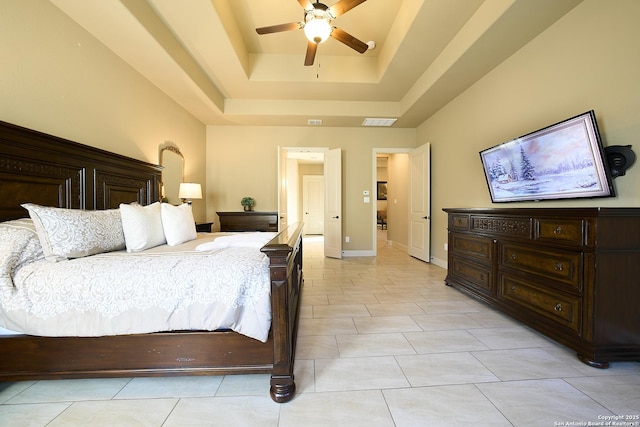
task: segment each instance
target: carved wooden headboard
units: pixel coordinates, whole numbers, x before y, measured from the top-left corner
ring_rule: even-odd
[[[145,205],[159,200],[159,189],[162,167],[95,148],[0,121],[0,221],[26,217],[28,212],[19,205],[28,202],[49,206],[86,209],[102,209],[117,208],[120,203],[138,202]]]

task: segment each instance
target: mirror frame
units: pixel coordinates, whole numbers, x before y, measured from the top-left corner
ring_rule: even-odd
[[[177,145],[173,142],[168,140],[159,146],[159,164],[164,168],[166,163],[164,157],[166,152],[170,152],[175,154],[179,156],[182,160],[180,178],[180,182],[184,182],[185,162],[184,156]],[[162,179],[159,183],[159,193],[160,201],[164,201],[165,197],[163,193],[165,175],[163,170],[162,175]]]

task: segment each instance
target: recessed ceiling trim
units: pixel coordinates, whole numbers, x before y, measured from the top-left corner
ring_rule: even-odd
[[[255,0],[204,0],[189,2],[188,7],[171,0],[126,0],[94,3],[83,0],[49,0],[57,7],[200,121],[206,125],[305,126],[309,118],[321,118],[325,127],[360,127],[364,117],[396,117],[393,127],[415,128],[564,15],[583,0],[495,0],[433,1],[417,0],[377,2],[368,1],[355,13],[342,15],[337,23],[354,35],[377,41],[378,46],[362,55],[342,43],[325,44],[319,49],[315,67],[302,67],[304,37],[292,30],[276,36],[260,38],[255,29],[268,22],[277,22],[285,16],[300,16],[300,3],[313,4],[307,0],[271,0],[268,7],[255,7]]]

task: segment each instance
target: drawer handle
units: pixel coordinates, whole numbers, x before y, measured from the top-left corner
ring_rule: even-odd
[[[554,308],[555,311],[559,312],[563,311],[563,308],[561,303],[557,303]]]
[[[514,285],[511,286],[511,291],[515,291],[516,290],[516,286]]]
[[[556,263],[555,268],[558,271],[563,271],[563,264],[561,263]]]
[[[515,253],[512,253],[510,256],[510,257],[512,260],[516,260],[517,257]]]
[[[553,234],[554,234],[558,235],[562,233],[562,228],[559,226],[558,226],[553,230]]]

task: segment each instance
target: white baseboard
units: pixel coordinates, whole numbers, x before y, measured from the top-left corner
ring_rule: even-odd
[[[390,245],[394,246],[394,247],[399,249],[403,251],[408,253],[408,246],[397,242],[391,241],[387,241],[387,244]]]
[[[365,251],[342,251],[343,258],[344,257],[366,257],[375,256],[375,254],[372,250],[369,250]]]
[[[432,257],[431,256],[430,262],[435,265],[440,267],[446,269],[448,268],[448,264],[446,260],[442,260],[438,258]]]

